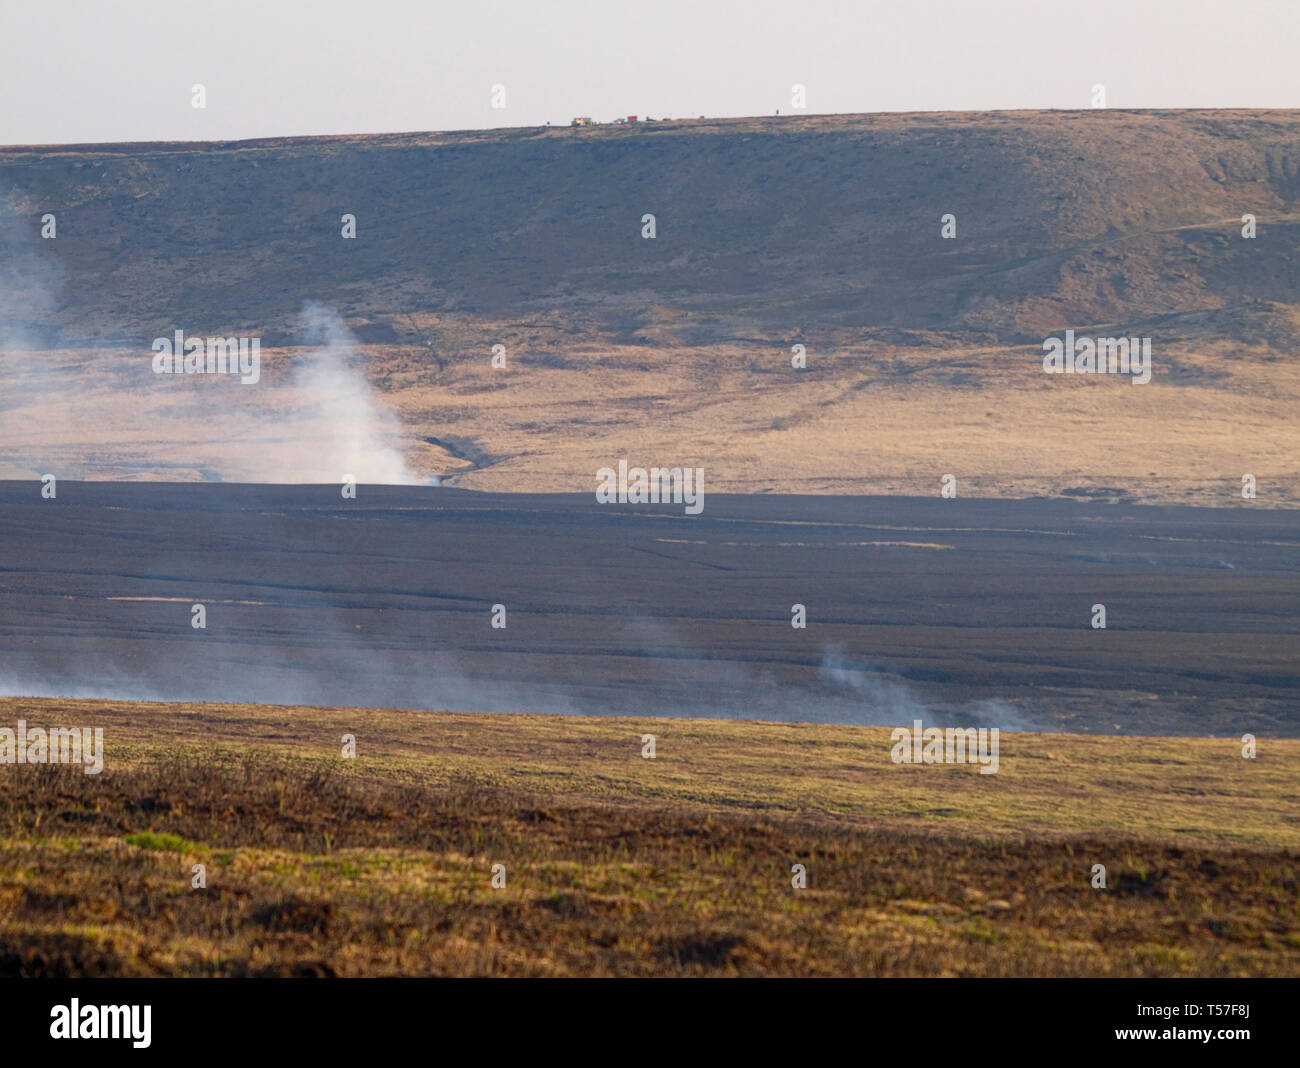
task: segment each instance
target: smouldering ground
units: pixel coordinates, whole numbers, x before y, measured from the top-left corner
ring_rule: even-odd
[[[0,766],[0,974],[271,974],[1300,975],[1300,741],[1260,739],[1257,759],[1243,760],[1238,740],[1003,734],[1000,770],[891,764],[888,728],[763,723],[11,699],[0,702],[0,724],[104,726],[108,756],[98,777],[67,767]],[[341,735],[356,735],[356,760],[340,757]],[[791,865],[807,867],[807,889],[791,888]],[[1090,870],[1106,864],[1108,889],[1091,888]],[[207,866],[207,888],[191,888],[193,864]],[[641,757],[643,733],[656,735],[656,759]],[[492,887],[492,865],[505,865],[506,887]]]

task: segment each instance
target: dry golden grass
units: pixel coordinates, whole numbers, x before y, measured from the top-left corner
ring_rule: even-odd
[[[1179,348],[1178,362],[1185,375],[1205,375],[1204,381],[1174,381],[1163,358],[1151,383],[1137,388],[1121,376],[1055,376],[1042,373],[1042,348],[904,349],[845,339],[810,348],[810,371],[791,370],[788,347],[773,345],[645,352],[641,347],[563,347],[560,336],[504,330],[516,363],[506,376],[483,360],[456,367],[435,385],[396,373],[385,383],[412,436],[458,434],[501,462],[479,468],[425,446],[419,461],[464,488],[511,492],[590,492],[598,469],[626,456],[631,463],[701,466],[711,491],[937,496],[942,474],[956,473],[961,495],[992,497],[1060,496],[1064,490],[1111,488],[1128,500],[1229,506],[1240,500],[1241,474],[1256,474],[1266,506],[1295,505],[1300,477],[1300,431],[1293,413],[1300,402],[1300,367],[1260,359],[1225,361],[1218,346]],[[583,366],[580,374],[529,362],[554,351]],[[388,367],[399,362],[386,354],[376,364]]]
[[[0,972],[8,974],[457,974],[1300,975],[1300,898],[1298,888],[1300,741],[1262,740],[1257,760],[1243,760],[1236,740],[1003,735],[1000,772],[983,777],[970,768],[891,765],[887,729],[706,721],[602,719],[272,707],[4,700],[0,723],[104,726],[108,760],[99,777],[68,767],[0,767]],[[1093,863],[1107,865],[1109,889],[1088,885]],[[791,865],[807,866],[808,889],[791,889]],[[340,758],[341,734],[356,735],[357,759]],[[641,758],[641,734],[657,735],[657,758]],[[207,888],[191,889],[191,868],[206,865]],[[505,864],[506,887],[492,887],[492,865]]]
[[[78,227],[27,252],[44,269],[54,257],[66,276],[56,339],[43,321],[21,324],[42,346],[14,356],[9,374],[21,379],[0,416],[0,475],[111,479],[303,481],[306,462],[267,471],[285,411],[311,408],[288,388],[287,363],[310,355],[290,344],[304,299],[328,299],[364,341],[381,402],[400,413],[412,466],[483,491],[594,491],[596,469],[626,456],[633,464],[704,467],[710,491],[931,495],[951,472],[963,496],[1019,497],[1113,490],[1132,500],[1233,505],[1246,472],[1259,479],[1258,508],[1300,502],[1300,369],[1291,357],[1300,335],[1295,256],[1300,223],[1295,111],[1095,111],[790,116],[606,126],[264,140],[237,144],[106,145],[0,149],[0,179],[23,218],[74,199]],[[151,330],[262,337],[265,372],[259,387],[159,380],[149,371]],[[1086,334],[1152,337],[1154,379],[1138,388],[1122,376],[1045,376],[1040,341],[1067,326]],[[339,198],[365,205],[362,238],[342,242],[335,219]],[[339,428],[294,422],[295,446],[309,459]],[[961,206],[959,239],[938,238],[941,205]],[[653,243],[639,239],[640,213],[655,209],[662,229]],[[792,343],[806,345],[807,370],[791,370]],[[1258,237],[1241,239],[1241,214],[1257,215]],[[206,255],[174,257],[177,233]],[[491,367],[493,345],[506,346],[508,367]]]
[[[405,427],[401,445],[418,476],[443,475],[462,488],[503,492],[595,492],[597,470],[627,457],[632,464],[704,467],[706,491],[937,496],[942,474],[955,473],[961,496],[1020,498],[1083,490],[1145,503],[1178,502],[1224,507],[1240,503],[1241,475],[1251,472],[1260,484],[1254,507],[1296,507],[1300,500],[1300,432],[1294,413],[1300,401],[1300,366],[1259,360],[1224,361],[1217,347],[1177,355],[1183,372],[1206,380],[1172,382],[1158,366],[1151,384],[1136,388],[1123,376],[1053,376],[1041,372],[1041,349],[911,350],[850,343],[815,352],[811,372],[795,372],[784,348],[744,349],[735,346],[657,351],[648,362],[644,349],[564,340],[559,330],[521,333],[502,323],[499,332],[515,357],[509,371],[492,370],[488,358],[460,361],[432,380],[417,358],[397,346],[371,348],[372,373]],[[229,480],[263,481],[267,450],[276,448],[279,420],[298,401],[288,384],[289,349],[264,354],[264,385],[250,398],[237,383],[183,382],[171,390],[125,389],[111,377],[95,379],[79,353],[47,353],[41,357],[78,386],[6,417],[24,422],[24,446],[80,477],[188,481],[221,469]],[[257,432],[226,441],[208,434],[204,412],[216,389],[266,411]],[[303,455],[326,454],[335,427],[296,420],[294,448]],[[545,365],[551,357],[572,362],[570,369]]]

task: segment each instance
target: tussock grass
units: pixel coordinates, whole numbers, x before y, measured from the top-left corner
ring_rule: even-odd
[[[1222,740],[1004,736],[1000,774],[980,777],[970,768],[905,768],[889,764],[886,729],[769,724],[581,719],[326,709],[7,701],[9,717],[106,724],[107,764],[97,777],[66,766],[0,768],[0,974],[51,975],[679,975],[1300,975],[1300,904],[1295,793],[1300,743],[1265,741],[1253,765]],[[358,735],[358,759],[341,760],[336,741],[344,731]],[[642,730],[659,734],[657,760],[639,757]],[[1107,865],[1108,890],[1088,885],[1094,863]],[[808,889],[791,889],[791,865],[807,867]],[[193,865],[206,866],[206,889],[191,888]],[[505,864],[506,887],[492,887],[492,865]]]

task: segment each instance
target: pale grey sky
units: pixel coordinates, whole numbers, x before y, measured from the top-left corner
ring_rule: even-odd
[[[1092,85],[1103,83],[1109,107],[1300,107],[1300,0],[639,0],[635,3],[570,0],[219,0],[0,0],[0,144],[135,140],[204,140],[304,134],[434,130],[566,123],[575,115],[726,116],[791,113],[791,85],[806,85],[807,113],[1089,107]],[[191,85],[206,86],[207,108],[191,107]],[[505,109],[492,108],[493,85],[505,86]]]

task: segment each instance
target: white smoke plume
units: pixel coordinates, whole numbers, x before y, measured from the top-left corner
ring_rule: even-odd
[[[302,337],[313,348],[292,374],[286,409],[265,416],[260,425],[246,429],[255,446],[239,472],[221,472],[223,480],[280,483],[336,483],[345,473],[365,484],[417,484],[423,481],[411,470],[400,447],[402,428],[398,417],[383,405],[361,369],[364,358],[358,343],[336,311],[316,302],[306,303],[301,314]],[[242,387],[230,382],[225,394]]]
[[[18,436],[23,425],[30,425],[26,408],[34,402],[58,395],[61,378],[46,356],[56,330],[52,327],[65,274],[48,243],[41,238],[36,200],[12,190],[0,189],[0,441]],[[59,429],[58,405],[49,405],[43,414],[47,425]],[[4,477],[4,464],[0,461],[0,477]]]
[[[34,479],[49,471],[64,479],[146,480],[338,485],[346,475],[359,484],[437,484],[413,470],[404,451],[402,423],[365,376],[365,354],[336,311],[311,301],[303,306],[298,334],[306,349],[261,352],[261,376],[255,384],[244,384],[234,375],[153,373],[150,351],[63,347],[46,323],[59,273],[24,244],[19,255],[0,231],[0,250],[9,252],[0,279],[0,478]],[[200,334],[192,325],[184,328],[187,337]]]
[[[861,703],[861,714],[851,722],[881,725],[906,726],[918,718],[930,726],[970,726],[995,727],[1009,731],[1037,731],[1042,729],[1004,700],[992,698],[973,701],[956,708],[929,705],[904,683],[890,678],[872,666],[848,662],[837,647],[823,650],[821,670],[822,676],[835,686],[859,699]]]

